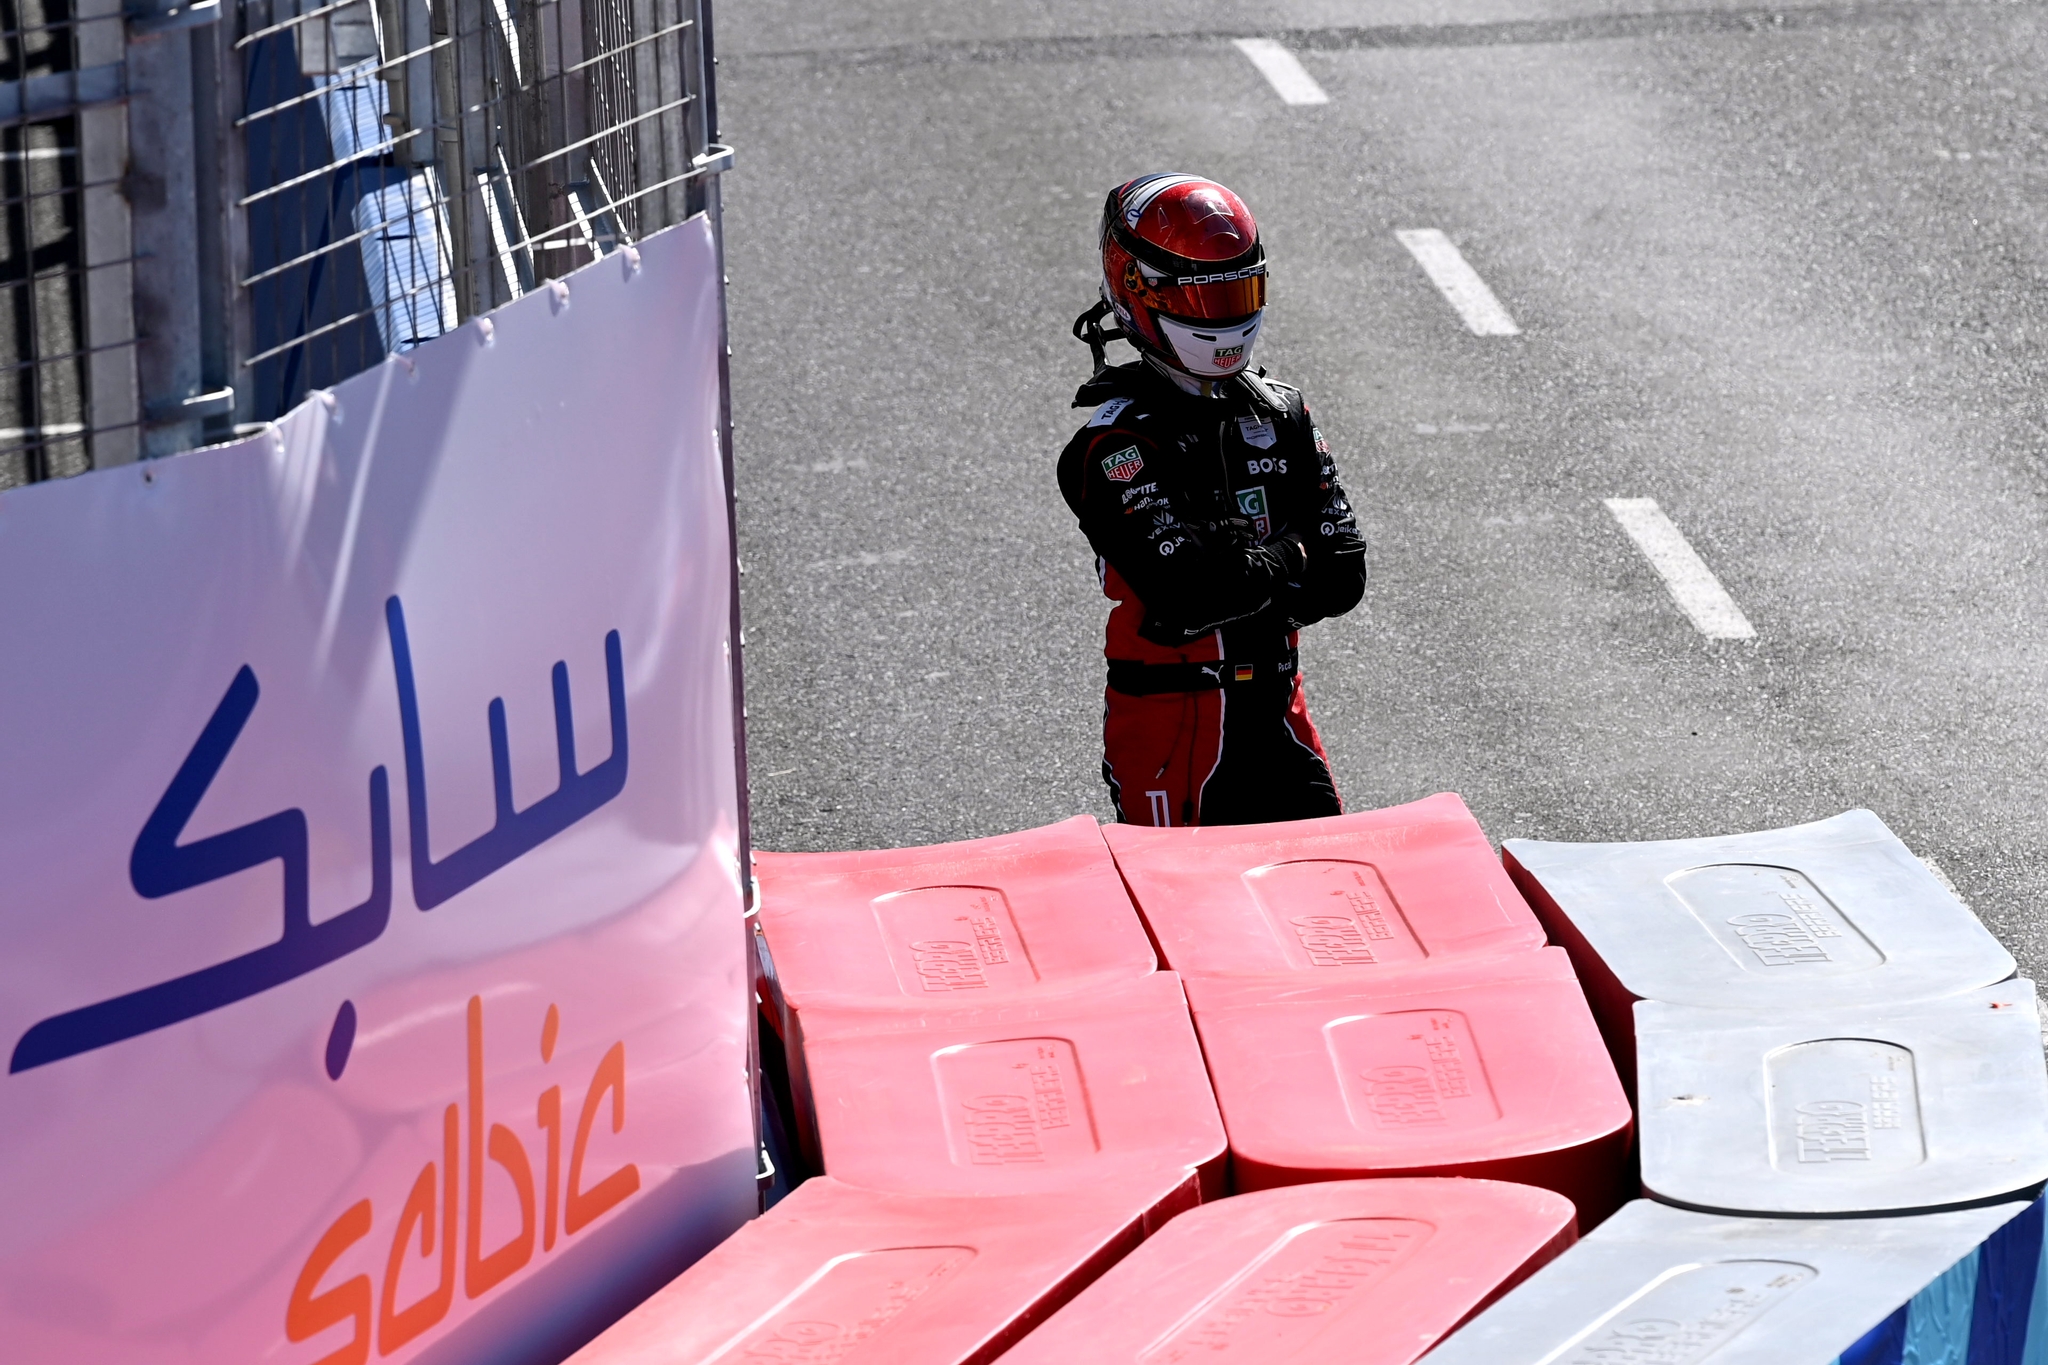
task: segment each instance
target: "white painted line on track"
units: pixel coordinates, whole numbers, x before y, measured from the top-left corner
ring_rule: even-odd
[[[1519,336],[1521,328],[1444,233],[1436,229],[1398,230],[1395,235],[1421,266],[1473,334],[1484,336]]]
[[[1652,498],[1608,498],[1604,504],[1666,584],[1673,599],[1706,638],[1714,639],[1752,639],[1757,632],[1703,560]]]
[[[1287,105],[1317,105],[1329,103],[1329,97],[1320,85],[1306,70],[1294,54],[1278,42],[1268,39],[1249,38],[1234,40],[1234,45],[1248,57]]]

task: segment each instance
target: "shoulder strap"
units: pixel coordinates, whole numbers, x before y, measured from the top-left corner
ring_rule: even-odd
[[[1141,378],[1134,373],[1143,363],[1107,367],[1100,370],[1077,390],[1072,407],[1097,407],[1115,397],[1137,397]]]
[[[1286,401],[1264,380],[1263,373],[1255,373],[1247,368],[1237,376],[1240,386],[1256,405],[1262,407],[1276,417],[1286,413]]]

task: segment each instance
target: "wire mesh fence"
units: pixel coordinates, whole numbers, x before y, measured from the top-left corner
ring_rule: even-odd
[[[142,14],[117,8],[88,18],[66,10],[114,0],[0,0],[0,344],[0,487],[187,447],[271,420],[322,388],[704,208],[729,154],[716,145],[707,0],[222,0]],[[91,92],[79,33],[111,27],[116,60],[89,67]],[[69,103],[40,95],[53,116],[30,122],[38,85],[71,72]],[[107,162],[123,169],[100,184],[87,178]],[[96,211],[95,187],[113,197]]]
[[[237,40],[246,82],[247,189],[238,205],[247,215],[249,273],[237,283],[248,294],[254,344],[242,362],[254,392],[253,421],[276,415],[315,387],[348,375],[695,211],[707,143],[700,14],[695,0],[401,0],[244,0]]]
[[[119,16],[79,17],[65,0],[0,0],[0,102],[0,486],[74,473],[90,468],[91,361],[95,348],[86,317],[88,265],[84,229],[84,170],[80,156],[80,56]],[[124,336],[112,348],[130,344]]]

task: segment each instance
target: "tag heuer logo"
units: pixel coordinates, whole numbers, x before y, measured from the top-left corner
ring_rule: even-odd
[[[1102,467],[1106,476],[1113,481],[1128,483],[1143,469],[1143,461],[1137,449],[1134,445],[1102,459]]]
[[[1214,363],[1219,366],[1234,364],[1242,360],[1245,353],[1245,348],[1242,344],[1234,347],[1217,347],[1214,352]]]

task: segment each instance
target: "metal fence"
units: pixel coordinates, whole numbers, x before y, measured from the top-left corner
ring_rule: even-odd
[[[713,178],[731,159],[717,143],[709,0],[187,0],[146,11],[113,0],[0,0],[0,373],[0,487],[187,449],[277,417],[305,396],[717,202]]]

